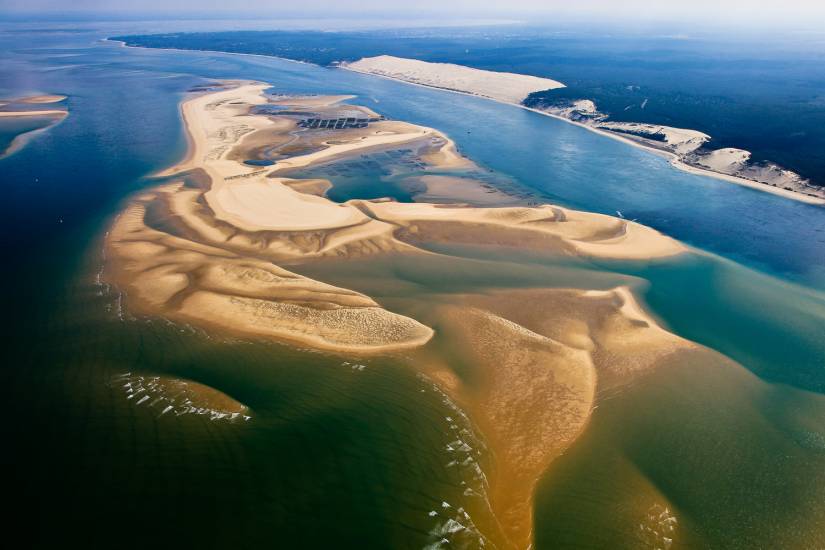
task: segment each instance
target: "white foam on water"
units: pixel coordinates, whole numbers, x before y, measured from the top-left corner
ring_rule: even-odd
[[[486,495],[487,481],[476,459],[486,448],[481,440],[477,438],[470,419],[434,382],[420,372],[417,377],[428,386],[427,390],[437,393],[442,403],[453,412],[444,418],[445,424],[445,433],[454,437],[444,448],[451,459],[445,464],[445,468],[457,468],[463,479],[457,482],[463,489],[462,496],[480,500],[485,510],[491,509]],[[470,514],[462,507],[456,507],[442,498],[440,505],[441,514],[433,510],[428,513],[429,517],[438,518],[435,525],[429,533],[432,539],[424,548],[430,550],[453,548],[464,549],[486,548],[488,541],[475,525]],[[467,481],[471,482],[472,486],[468,486]]]
[[[150,401],[144,408],[156,409],[162,407],[158,419],[171,412],[174,416],[195,415],[208,417],[209,421],[226,420],[232,422],[241,420],[246,421],[250,420],[251,416],[238,412],[220,410],[204,406],[200,406],[192,401],[181,388],[181,384],[186,385],[186,383],[175,379],[165,380],[158,376],[145,376],[126,373],[112,379],[112,386],[121,389],[126,395],[127,400],[132,400],[140,395],[140,399],[135,402],[135,407]]]
[[[638,526],[641,533],[641,538],[645,545],[644,547],[654,549],[667,550],[672,546],[678,527],[678,520],[669,507],[661,505],[657,503],[652,505],[648,510],[643,520]]]

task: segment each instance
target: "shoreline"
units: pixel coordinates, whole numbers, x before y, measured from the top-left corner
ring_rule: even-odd
[[[677,154],[648,146],[619,134],[588,125],[551,113],[523,105],[479,94],[413,82],[394,77],[350,68],[345,65],[338,65],[334,68],[402,83],[409,85],[438,90],[496,102],[501,104],[520,108],[544,116],[550,117],[587,130],[600,135],[646,151],[661,157],[670,159],[670,165],[679,170],[696,175],[713,178],[805,203],[815,205],[825,205],[825,199],[814,197],[793,191],[775,187],[741,177],[724,174],[711,170],[697,167],[683,162]]]

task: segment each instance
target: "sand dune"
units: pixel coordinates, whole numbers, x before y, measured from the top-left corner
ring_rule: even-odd
[[[703,146],[712,137],[704,133],[694,130],[660,125],[631,122],[611,122],[607,121],[597,124],[601,129],[653,137],[662,139],[672,151],[680,155],[684,155],[693,152]]]
[[[5,158],[23,149],[29,141],[37,135],[47,130],[64,119],[68,114],[68,109],[30,109],[30,105],[53,103],[64,100],[67,96],[57,95],[50,95],[46,96],[35,96],[6,101],[0,101],[0,109],[12,104],[12,109],[20,110],[0,110],[0,118],[40,117],[47,119],[48,123],[39,128],[21,133],[15,136],[6,148],[0,151],[0,158]]]
[[[537,105],[531,110],[559,118],[631,144],[671,155],[673,166],[681,170],[700,175],[712,177],[811,204],[825,204],[825,191],[794,172],[769,162],[756,163],[750,162],[751,152],[734,148],[710,149],[705,146],[712,137],[700,131],[647,123],[610,121],[605,113],[600,113],[592,100],[577,100],[548,105]]]
[[[682,244],[640,224],[603,215],[574,211],[553,206],[484,208],[456,207],[423,203],[410,205],[392,202],[364,202],[356,202],[377,219],[404,227],[414,239],[516,246],[523,248],[553,250],[598,257],[636,259],[671,256],[686,251]]]
[[[150,376],[127,373],[115,378],[112,382],[113,386],[122,390],[127,399],[135,406],[154,409],[161,418],[167,415],[171,416],[194,415],[204,416],[213,421],[248,421],[251,417],[248,407],[214,388],[193,381],[163,376]]]
[[[488,71],[447,63],[434,63],[385,55],[361,59],[341,66],[350,70],[402,80],[407,82],[468,93],[507,102],[521,103],[530,93],[564,87],[562,83],[549,79],[512,73]]]
[[[148,227],[145,223],[147,207],[159,198],[156,193],[148,193],[139,198],[119,217],[108,238],[109,249],[113,261],[109,269],[109,278],[128,293],[130,307],[134,312],[160,314],[189,322],[194,322],[238,334],[269,337],[325,349],[360,352],[384,351],[422,345],[432,336],[432,330],[413,320],[384,310],[367,296],[308,279],[267,262],[237,256],[228,251],[191,241]],[[175,185],[160,192],[174,193]]]

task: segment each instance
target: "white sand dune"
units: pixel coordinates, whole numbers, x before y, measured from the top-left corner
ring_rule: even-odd
[[[365,222],[367,218],[356,209],[337,204],[318,196],[299,193],[277,180],[266,180],[258,178],[252,181],[244,181],[216,188],[206,194],[207,200],[216,212],[218,218],[228,221],[234,225],[254,231],[261,230],[301,231],[316,229],[331,229]]]
[[[751,157],[751,153],[745,150],[733,148],[724,148],[712,151],[708,154],[701,156],[697,163],[719,172],[731,174],[735,173],[743,169],[747,164]]]
[[[47,94],[45,95],[39,95],[26,97],[18,100],[17,101],[21,103],[36,104],[43,104],[56,103],[64,100],[68,97],[64,95],[54,94]]]
[[[564,84],[551,79],[513,73],[489,71],[448,63],[435,63],[384,55],[362,59],[341,66],[349,70],[392,78],[422,85],[452,90],[517,104],[524,100],[531,93],[550,89],[563,88]]]
[[[696,130],[646,123],[609,121],[592,100],[583,98],[566,104],[531,110],[581,125],[591,130],[620,139],[638,146],[671,153],[674,157],[673,165],[679,169],[724,180],[812,204],[825,204],[825,190],[815,186],[795,172],[771,163],[756,165],[746,163],[739,166],[725,162],[726,150],[708,159],[703,150],[698,159],[693,157],[712,137]],[[489,71],[448,63],[436,63],[384,55],[341,64],[341,68],[420,85],[475,95],[523,107],[522,103],[528,95],[534,92],[564,87],[564,84],[551,79],[511,73]]]

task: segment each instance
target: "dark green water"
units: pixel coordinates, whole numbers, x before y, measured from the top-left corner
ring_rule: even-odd
[[[486,468],[489,459],[461,416],[404,356],[362,359],[297,350],[268,343],[231,341],[161,320],[133,319],[121,311],[119,294],[99,285],[100,236],[130,193],[154,184],[144,176],[179,159],[185,147],[176,109],[182,93],[194,84],[221,77],[265,78],[284,92],[356,92],[381,113],[446,130],[470,156],[535,193],[568,205],[611,213],[617,209],[718,255],[697,254],[677,261],[631,263],[569,261],[481,249],[443,249],[464,258],[423,261],[397,257],[299,268],[304,273],[368,293],[395,311],[408,311],[453,293],[497,287],[610,287],[628,283],[666,326],[729,357],[703,355],[651,374],[601,403],[584,435],[541,481],[536,510],[536,548],[651,548],[663,543],[645,529],[648,511],[668,507],[679,523],[673,545],[692,548],[823,547],[825,339],[823,214],[819,209],[672,170],[663,160],[558,122],[489,102],[281,61],[208,54],[128,50],[94,42],[106,32],[0,36],[0,95],[12,97],[36,90],[67,94],[70,117],[0,164],[5,339],[2,383],[8,414],[3,430],[13,526],[34,546],[140,547],[421,548],[448,536],[452,547],[477,547],[477,536],[457,509],[462,506],[479,526],[487,522],[477,470],[446,467],[456,458],[446,447],[459,436],[472,444],[471,463]],[[250,407],[250,421],[212,421],[197,415],[172,416],[130,401],[119,381],[125,373],[184,378],[212,386]],[[384,197],[394,174],[377,176],[368,168],[350,168],[339,198],[370,193]],[[443,527],[457,517],[468,529],[450,534]],[[493,129],[478,122],[492,118],[501,122]]]

